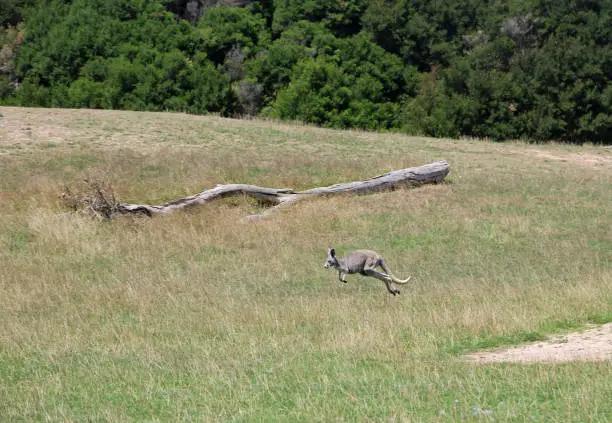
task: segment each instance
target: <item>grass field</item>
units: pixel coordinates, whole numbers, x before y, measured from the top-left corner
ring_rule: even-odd
[[[0,413],[0,421],[374,421],[389,422],[470,421],[607,422],[612,414],[612,362],[556,364],[471,364],[462,359],[461,352],[537,339],[544,335],[612,320],[612,150],[605,148],[436,139],[322,129],[296,125],[173,114],[77,110],[0,108]],[[356,197],[322,198],[288,207],[262,221],[246,224],[242,219],[259,207],[247,200],[224,200],[196,210],[154,219],[124,217],[105,222],[79,214],[66,213],[59,198],[63,185],[76,185],[85,178],[110,182],[121,202],[157,204],[230,182],[302,189],[365,178],[396,169],[424,164],[446,159],[452,167],[446,183]],[[379,250],[396,276],[413,278],[398,297],[390,296],[380,281],[353,275],[344,285],[322,267],[329,246],[342,254],[354,248]]]

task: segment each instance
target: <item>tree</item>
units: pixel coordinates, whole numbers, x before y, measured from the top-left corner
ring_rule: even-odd
[[[253,13],[247,8],[240,8],[219,6],[206,10],[198,23],[198,27],[204,41],[203,46],[209,57],[215,64],[222,64],[232,50],[238,48],[247,56],[252,56],[260,49],[269,44],[269,34],[266,27],[266,22],[263,16]]]
[[[360,20],[361,15],[367,3],[368,2],[363,0],[274,0],[274,6],[275,6],[272,23],[272,29],[276,35],[283,32],[292,25],[300,21],[307,21],[321,24],[337,36],[348,36],[356,34],[360,31],[361,27]]]

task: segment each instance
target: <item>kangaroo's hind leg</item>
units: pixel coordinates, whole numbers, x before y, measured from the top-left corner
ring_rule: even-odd
[[[376,278],[384,282],[387,288],[388,292],[394,295],[400,294],[399,290],[393,288],[391,278],[386,274],[378,271],[372,268],[366,268],[362,271],[367,275]]]
[[[382,258],[380,258],[377,264],[382,268],[384,273],[388,275],[390,274],[390,272],[386,266]]]

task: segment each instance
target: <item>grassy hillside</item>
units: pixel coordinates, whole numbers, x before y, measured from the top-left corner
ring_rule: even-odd
[[[539,338],[547,333],[612,320],[612,215],[612,151],[603,148],[556,145],[536,146],[408,137],[400,135],[326,130],[295,125],[172,114],[81,110],[0,108],[0,293],[0,421],[165,420],[234,421],[605,421],[612,413],[611,362],[556,365],[468,364],[459,355],[463,351]],[[446,159],[452,168],[446,183],[365,196],[319,199],[288,208],[266,220],[244,225],[240,220],[259,206],[245,200],[230,200],[165,218],[122,218],[106,222],[64,212],[59,197],[63,184],[76,185],[84,178],[111,182],[120,201],[156,204],[201,191],[218,183],[239,182],[300,189],[364,178],[398,168],[414,166]],[[328,246],[342,254],[356,247],[380,251],[396,276],[413,278],[398,297],[390,296],[380,281],[355,275],[344,285],[322,267]]]

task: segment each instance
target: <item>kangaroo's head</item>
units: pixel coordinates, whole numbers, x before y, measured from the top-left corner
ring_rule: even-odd
[[[335,268],[339,266],[338,260],[335,254],[335,250],[332,248],[328,248],[328,256],[325,263],[324,264],[324,268],[327,268],[326,269],[331,267]]]

